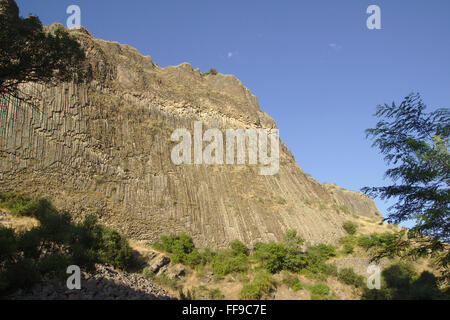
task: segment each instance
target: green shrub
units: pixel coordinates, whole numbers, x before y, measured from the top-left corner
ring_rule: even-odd
[[[390,266],[382,272],[382,281],[380,290],[370,290],[366,288],[363,294],[362,298],[368,300],[420,300],[445,299],[444,293],[439,289],[438,280],[434,275],[426,271],[425,271],[419,276],[410,264],[400,262]]]
[[[212,265],[213,272],[216,277],[220,277],[230,273],[236,272],[238,273],[247,271],[249,267],[248,262],[248,257],[242,254],[235,255],[233,251],[229,250],[220,250],[215,256]]]
[[[292,288],[295,284],[299,282],[299,280],[297,276],[285,271],[283,271],[282,276],[282,283],[286,285],[290,288]]]
[[[253,284],[248,284],[244,285],[239,294],[239,299],[242,300],[258,300],[260,299],[262,295],[257,286]]]
[[[375,233],[374,233],[369,236],[361,236],[357,238],[357,244],[362,247],[366,249],[370,249],[376,247],[381,248],[385,248],[389,246],[393,241],[397,239],[398,234],[389,232],[386,232],[381,234]]]
[[[354,245],[350,243],[345,243],[344,246],[344,253],[349,254],[353,253],[354,249]]]
[[[357,238],[357,242],[358,246],[359,246],[365,249],[369,249],[375,245],[371,237],[362,235],[361,236]]]
[[[354,235],[355,234],[357,230],[357,226],[351,221],[347,221],[343,223],[343,227],[346,232],[350,235]]]
[[[34,284],[40,280],[41,276],[38,272],[34,261],[30,259],[20,259],[12,263],[6,263],[0,271],[0,297],[4,296],[15,291],[19,289],[27,289],[31,288]]]
[[[17,235],[11,230],[0,227],[0,295],[4,295],[19,288],[26,288],[32,285],[43,275],[49,274],[65,278],[67,267],[72,264],[76,264],[84,268],[92,268],[95,263],[106,263],[118,268],[125,269],[135,264],[127,240],[113,229],[99,225],[95,217],[89,216],[78,224],[74,223],[68,213],[58,212],[49,201],[40,199],[36,201],[8,194],[0,194],[0,206],[7,207],[18,215],[32,216],[39,220],[40,225]]]
[[[244,285],[242,289],[239,294],[239,299],[244,300],[259,300],[265,295],[269,294],[275,287],[275,282],[270,274],[266,272],[257,273],[252,283]]]
[[[8,228],[6,228],[0,225],[0,262],[6,261],[12,261],[15,255],[16,255],[17,247],[17,241],[16,236],[13,230]]]
[[[16,195],[12,193],[0,193],[0,207],[8,209],[13,216],[20,216],[37,217],[41,215],[47,214],[48,212],[52,212],[56,211],[48,200],[45,199],[33,200],[30,198]]]
[[[87,216],[82,223],[75,227],[71,247],[71,251],[76,264],[81,264],[90,267],[97,262],[109,264],[120,269],[126,269],[133,266],[136,263],[132,254],[132,250],[127,241],[123,236],[113,229],[109,227],[102,226],[97,223],[97,218],[93,216]]]
[[[287,252],[283,244],[272,242],[266,244],[262,243],[258,243],[254,245],[255,256],[264,268],[271,273],[276,273],[284,269],[285,264],[285,260]]]
[[[283,269],[292,271],[293,272],[299,272],[303,269],[307,267],[308,263],[307,255],[303,253],[295,253],[288,251],[287,251],[285,256],[284,258]]]
[[[156,276],[154,272],[150,270],[150,268],[149,267],[145,267],[142,272],[142,276],[150,280],[152,279]]]
[[[365,283],[364,278],[363,276],[356,274],[352,268],[344,268],[339,271],[337,275],[338,279],[345,284],[354,286],[358,288],[363,287]]]
[[[257,274],[256,274],[252,284],[256,285],[259,289],[262,294],[267,294],[274,289],[275,289],[275,282],[271,274],[266,272],[262,272]]]
[[[220,300],[224,299],[224,296],[219,289],[215,288],[217,289],[210,289],[208,292],[208,298],[212,300]]]
[[[196,249],[192,239],[190,236],[184,233],[179,233],[181,234],[167,236],[165,235],[161,236],[160,240],[154,243],[153,247],[158,250],[164,251],[170,254],[171,260],[175,263],[180,263],[196,265],[196,263],[200,263],[204,260],[199,257],[196,251],[189,258],[188,255],[191,254]]]
[[[319,245],[312,246],[307,249],[307,254],[311,256],[317,256],[323,259],[327,259],[331,257],[337,256],[337,252],[336,247],[330,244],[317,244]]]
[[[203,73],[204,77],[206,75],[217,75],[217,70],[214,68],[209,68],[211,69],[207,72]]]
[[[67,275],[66,271],[68,266],[73,265],[70,257],[57,253],[53,253],[44,257],[39,261],[38,265],[38,269],[41,274],[48,274],[57,276],[60,279],[65,279]]]
[[[240,254],[248,256],[249,254],[249,250],[242,242],[238,240],[235,240],[230,243],[230,245],[231,249],[234,255],[240,255]]]
[[[203,260],[205,264],[209,264],[213,262],[214,261],[214,257],[218,254],[217,253],[213,251],[209,248],[205,248],[201,253]]]
[[[304,288],[304,285],[300,282],[298,282],[291,288],[296,292]]]
[[[190,266],[190,267],[195,269],[198,266],[204,265],[205,261],[205,257],[195,248],[189,254],[185,255],[184,261],[180,261],[183,262]]]
[[[295,230],[290,230],[285,234],[283,243],[284,243],[286,250],[292,253],[299,253],[302,251],[302,247],[304,243],[304,239],[303,239],[297,235],[297,231]]]
[[[319,283],[319,284],[312,285],[308,288],[311,293],[322,297],[327,295],[331,292],[330,291],[329,287],[325,284],[323,284]]]

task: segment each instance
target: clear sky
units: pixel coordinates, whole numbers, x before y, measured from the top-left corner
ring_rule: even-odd
[[[261,109],[269,114],[277,123],[282,139],[293,153],[300,167],[319,181],[335,183],[347,189],[358,190],[363,187],[387,184],[383,177],[386,166],[378,152],[365,137],[364,130],[375,125],[376,119],[372,116],[378,104],[397,102],[412,91],[421,93],[430,110],[450,106],[450,0],[298,0],[294,1],[232,0],[130,0],[126,1],[96,0],[17,0],[22,16],[37,15],[44,24],[59,22],[65,25],[68,17],[66,10],[69,5],[75,4],[81,7],[81,22],[95,37],[128,44],[136,48],[144,55],[149,55],[160,67],[188,62],[194,67],[206,71],[212,67],[225,74],[235,74],[258,98]],[[381,10],[381,30],[369,30],[366,26],[368,5],[377,4]],[[377,206],[384,216],[388,205],[377,200]]]

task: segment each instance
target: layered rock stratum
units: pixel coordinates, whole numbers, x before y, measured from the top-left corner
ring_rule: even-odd
[[[58,208],[68,211],[77,218],[89,213],[97,214],[104,223],[114,226],[132,239],[153,241],[163,234],[185,232],[191,235],[198,247],[224,248],[231,240],[238,239],[249,245],[259,241],[281,240],[287,230],[294,229],[311,244],[322,242],[334,242],[345,234],[341,223],[363,216],[379,222],[381,217],[373,201],[365,195],[328,184],[321,184],[303,172],[286,146],[281,142],[279,174],[271,176],[259,176],[259,167],[250,165],[174,165],[171,160],[171,150],[175,144],[169,138],[176,128],[186,128],[193,131],[193,121],[202,121],[205,128],[235,129],[261,128],[276,129],[274,121],[260,109],[257,98],[233,75],[204,75],[187,63],[162,68],[130,46],[94,38],[83,28],[69,31],[85,48],[91,77],[87,84],[59,83],[51,85],[27,84],[21,89],[34,97],[32,105],[10,98],[0,100],[0,187],[3,191],[12,190],[29,196],[50,198]],[[47,27],[50,33],[63,26],[55,24]]]

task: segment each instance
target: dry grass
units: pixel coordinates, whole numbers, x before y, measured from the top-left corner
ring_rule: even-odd
[[[11,215],[8,211],[4,209],[0,209],[0,225],[4,227],[12,229],[16,232],[21,232],[28,231],[34,227],[38,226],[39,224],[38,220],[34,218],[28,217],[15,217]]]

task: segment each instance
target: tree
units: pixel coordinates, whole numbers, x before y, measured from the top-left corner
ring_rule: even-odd
[[[450,239],[449,224],[450,189],[450,156],[449,152],[450,116],[449,109],[439,109],[430,113],[425,112],[426,107],[422,101],[419,94],[409,94],[399,106],[395,104],[378,106],[376,116],[380,119],[375,128],[366,130],[367,136],[374,140],[373,146],[378,147],[390,167],[384,174],[393,181],[392,185],[381,187],[367,187],[362,190],[367,194],[385,199],[395,198],[399,201],[389,209],[389,214],[386,220],[391,223],[399,223],[412,220],[416,223],[408,232],[408,239],[398,237],[396,241],[397,246],[407,248],[406,244],[414,240],[414,249],[407,250],[408,254],[415,256],[426,255],[439,255],[439,263],[448,277],[449,254],[448,243]]]
[[[65,81],[73,79],[74,75],[83,76],[80,72],[85,56],[84,51],[76,40],[72,39],[66,31],[58,30],[53,34],[45,32],[41,23],[37,17],[31,16],[24,18],[19,17],[19,10],[14,0],[0,0],[0,97],[7,95],[23,99],[23,95],[19,90],[19,85],[28,82],[46,83],[54,80]]]

